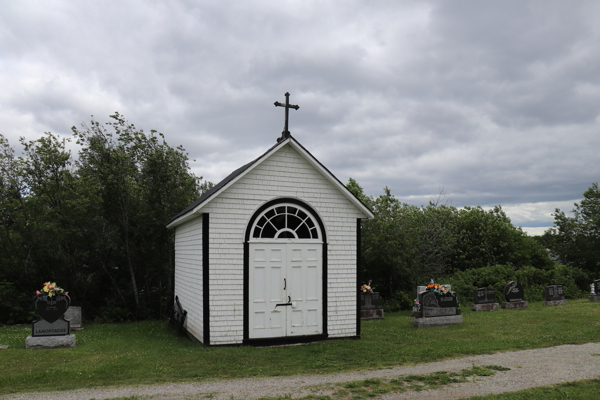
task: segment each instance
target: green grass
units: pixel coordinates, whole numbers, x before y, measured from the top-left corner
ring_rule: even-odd
[[[77,332],[77,346],[71,349],[29,350],[24,348],[25,338],[31,334],[31,326],[0,327],[0,345],[10,345],[9,349],[0,351],[0,395],[17,392],[73,389],[77,388],[161,383],[247,377],[329,373],[362,369],[376,369],[494,352],[600,341],[600,309],[598,304],[580,300],[571,300],[568,305],[559,307],[546,307],[539,303],[530,303],[528,310],[473,313],[468,307],[463,307],[465,323],[457,326],[421,329],[412,328],[412,319],[407,312],[386,315],[385,320],[362,322],[361,340],[337,340],[298,346],[265,348],[243,347],[220,347],[206,348],[185,338],[177,337],[164,320],[117,324],[84,324],[85,330]]]
[[[480,396],[472,397],[462,400],[562,400],[566,399],[573,400],[596,400],[600,398],[600,379],[595,379],[591,380],[585,380],[535,388],[521,391],[496,395]]]

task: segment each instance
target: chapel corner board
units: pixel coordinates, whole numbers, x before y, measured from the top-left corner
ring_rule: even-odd
[[[360,220],[374,217],[371,211],[293,137],[289,136],[280,141],[258,158],[236,170],[176,216],[167,226],[175,231],[175,294],[187,312],[185,330],[189,336],[209,346],[250,344],[257,345],[311,341],[360,336],[360,297],[358,293],[360,249]]]

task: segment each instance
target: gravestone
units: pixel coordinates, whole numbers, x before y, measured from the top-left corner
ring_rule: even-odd
[[[600,278],[599,280],[594,280],[591,286],[592,292],[588,298],[591,301],[596,302],[600,302]]]
[[[474,303],[472,306],[472,311],[497,311],[499,308],[499,303],[496,302],[496,290],[493,288],[485,287],[483,288],[479,288],[475,290],[475,294]]]
[[[64,315],[64,319],[70,322],[70,329],[74,331],[80,330],[84,329],[82,325],[82,311],[80,306],[70,306],[67,310]]]
[[[361,295],[361,320],[384,319],[384,312],[381,308],[381,298],[379,292],[362,292]]]
[[[545,287],[544,292],[545,298],[544,305],[549,306],[553,306],[564,305],[568,304],[568,300],[564,299],[564,290],[562,285],[550,285]]]
[[[419,293],[417,298],[416,305],[413,309],[413,326],[418,328],[438,326],[454,325],[464,322],[464,317],[460,314],[459,302],[456,293],[449,290],[446,292],[438,288],[434,289],[429,287],[424,291]]]
[[[528,302],[524,300],[524,290],[523,286],[519,283],[515,281],[511,281],[507,283],[504,289],[504,295],[507,302],[500,303],[501,307],[507,309],[526,309],[528,306]]]
[[[59,293],[52,296],[41,294],[34,297],[34,308],[39,317],[32,325],[32,336],[26,337],[26,348],[35,349],[43,349],[69,347],[74,347],[76,343],[75,335],[70,334],[70,322],[63,317],[70,305],[70,297],[65,294]]]

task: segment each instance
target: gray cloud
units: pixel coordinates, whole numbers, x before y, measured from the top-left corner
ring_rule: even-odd
[[[431,1],[383,2],[249,1],[238,3],[137,1],[76,3],[57,0],[45,2],[27,1],[5,3],[0,18],[0,131],[17,148],[19,135],[33,140],[45,131],[70,136],[70,126],[89,121],[91,114],[103,123],[116,110],[140,127],[162,131],[172,145],[183,144],[191,155],[194,172],[216,182],[272,145],[283,129],[283,110],[272,105],[288,90],[300,110],[291,112],[291,133],[342,181],[353,176],[374,196],[387,184],[402,201],[422,205],[444,191],[455,206],[501,204],[517,225],[550,226],[555,206],[575,202],[592,183],[598,181],[600,73],[599,26],[595,21],[600,5],[592,0],[569,3],[554,1]]]

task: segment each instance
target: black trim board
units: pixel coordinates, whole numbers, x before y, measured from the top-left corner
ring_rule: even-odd
[[[210,344],[210,319],[209,288],[210,270],[209,257],[210,253],[209,240],[210,225],[209,220],[209,213],[202,213],[202,250],[203,282],[203,327],[204,345],[209,346]]]
[[[243,261],[244,263],[243,280],[244,278],[243,287],[243,327],[243,343],[246,343],[249,339],[249,245],[248,241],[244,241],[244,257]]]
[[[330,341],[345,340],[357,340],[361,338],[357,336],[337,337],[324,337],[324,335],[312,335],[310,336],[298,336],[282,338],[252,339],[249,343],[232,343],[212,345],[209,347],[240,347],[248,345],[259,347],[266,347],[283,345],[305,343],[321,343]],[[197,341],[192,336],[191,339]]]
[[[328,340],[328,336],[324,334],[319,335],[295,336],[279,337],[271,338],[249,339],[242,344],[246,345],[259,346],[269,346],[291,344],[303,343],[307,343],[319,341],[324,341]]]
[[[327,252],[328,250],[326,233],[324,225],[320,217],[311,206],[297,199],[289,198],[280,198],[265,203],[252,215],[247,226],[244,241],[244,280],[243,291],[244,306],[243,325],[243,344],[263,346],[275,344],[297,343],[328,339],[328,331],[327,318],[328,314],[327,305]],[[322,255],[322,264],[323,278],[322,286],[323,300],[323,333],[319,335],[303,336],[292,336],[279,338],[249,339],[249,240],[253,223],[264,210],[278,203],[290,203],[298,205],[304,208],[310,212],[316,220],[321,230],[323,244]]]
[[[356,268],[357,286],[360,287],[361,283],[361,228],[362,226],[360,217],[358,218],[356,228]],[[361,331],[361,297],[360,290],[357,290],[357,306],[356,304],[357,320],[356,334],[360,339]]]

